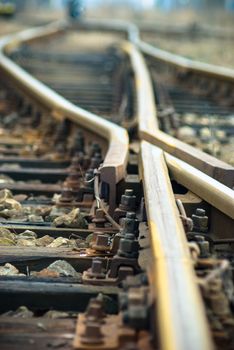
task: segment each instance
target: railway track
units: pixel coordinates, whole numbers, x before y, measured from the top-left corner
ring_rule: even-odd
[[[221,54],[217,52],[217,48],[226,46],[226,56],[232,56],[231,52],[232,48],[232,34],[226,30],[212,30],[208,27],[203,28],[195,25],[190,27],[179,27],[166,28],[159,26],[154,31],[149,28],[142,31],[142,37],[144,41],[163,50],[156,50],[148,56],[151,75],[154,82],[155,96],[158,106],[161,118],[162,128],[166,131],[173,134],[181,140],[187,142],[220,159],[232,165],[233,165],[232,155],[233,151],[233,107],[232,103],[233,85],[233,80],[226,77],[233,77],[233,71],[228,69],[223,71],[218,67],[203,65],[199,62],[190,61],[164,51],[169,48],[169,51],[186,56],[186,49],[188,55],[189,45],[193,48],[197,55],[192,55],[193,59],[199,60],[205,60],[203,56],[208,55],[215,61],[217,55],[220,59]],[[228,65],[224,58],[218,65]],[[206,50],[208,53],[202,53],[202,44]],[[150,51],[149,46],[145,46],[146,51]],[[199,75],[199,67],[204,69]],[[213,42],[215,48],[211,51]],[[206,75],[207,69],[211,73]],[[201,46],[199,58],[199,45]],[[203,44],[202,40],[207,42]],[[218,78],[216,72],[219,72]],[[167,118],[171,119],[169,122]]]
[[[78,33],[76,26],[67,31],[64,24],[64,28],[60,27],[60,34],[45,41],[26,44],[16,52],[12,53],[11,57],[21,66],[41,81],[73,103],[92,112],[100,115],[119,124],[125,124],[134,119],[134,96],[131,95],[132,91],[132,79],[128,59],[118,49],[115,44],[125,39],[128,33],[125,27],[122,29],[120,24],[115,32],[99,30],[100,31],[84,26],[80,26]],[[99,40],[101,34],[102,41]]]
[[[163,144],[164,149],[204,171],[209,175],[229,186],[233,188],[233,162],[232,158],[233,150],[233,69],[213,65],[192,60],[166,51],[153,46],[148,38],[148,42],[142,40],[138,41],[139,47],[143,53],[150,71],[157,108],[158,123],[154,121],[155,117],[151,120],[155,129],[159,129],[174,137],[174,139],[161,134],[155,138],[156,131],[154,134],[154,142],[162,147]],[[214,157],[204,156],[201,152],[194,150],[194,147]],[[142,37],[147,41],[147,34],[143,33]],[[148,128],[148,134],[153,134],[152,129]],[[179,36],[185,36],[184,32],[180,32]],[[203,166],[206,158],[206,171]],[[168,33],[164,33],[163,37],[167,37]],[[215,161],[213,157],[222,161]],[[189,147],[185,146],[184,143],[188,143]],[[228,180],[227,176],[228,172],[230,176]],[[184,142],[177,142],[175,139]],[[179,33],[174,33],[175,37]],[[189,160],[190,156],[193,160]],[[202,159],[201,164],[199,159]]]
[[[57,79],[57,89],[65,98],[32,76],[12,61],[12,57],[24,64],[47,61],[42,53],[36,54],[25,48],[26,43],[40,47],[45,39],[59,35],[63,26],[56,24],[45,28],[26,31],[22,34],[3,39],[0,44],[1,95],[0,202],[1,206],[0,249],[1,253],[0,280],[0,339],[1,349],[30,348],[93,349],[212,349],[214,342],[218,348],[233,348],[233,283],[231,274],[233,261],[232,239],[234,198],[233,191],[193,166],[197,155],[190,159],[190,164],[163,151],[166,146],[163,137],[168,137],[155,126],[155,101],[150,76],[141,53],[129,42],[118,45],[118,50],[106,55],[105,49],[94,51],[95,65],[86,52],[79,55],[78,72],[84,74],[75,100],[65,94],[60,74],[52,77]],[[94,75],[96,81],[100,75],[111,82],[114,96],[105,113],[97,104],[99,97],[105,103],[107,98],[105,90],[98,98],[82,99],[82,91],[88,80]],[[137,120],[140,139],[149,138],[148,128],[151,122],[152,143],[135,138],[134,134],[129,138],[125,129],[99,116],[119,122]],[[125,27],[90,23],[88,29],[111,31],[136,41],[136,31]],[[153,145],[159,132],[162,137],[162,148]],[[113,69],[103,70],[100,63],[107,60]],[[116,86],[125,86],[131,76],[131,84],[116,93]],[[25,57],[19,55],[19,45],[23,44]],[[116,69],[122,73],[111,81]],[[57,64],[63,67],[63,54]],[[37,78],[43,73],[36,68]],[[79,93],[84,104],[80,107]],[[96,73],[90,66],[98,68]],[[86,68],[79,71],[79,65]],[[42,80],[50,85],[44,76]],[[208,163],[204,158],[203,167]]]
[[[57,27],[57,36],[43,41],[27,42],[9,53],[14,60],[29,72],[72,102],[132,130],[137,128],[137,124],[135,108],[136,104],[133,86],[133,80],[128,56],[119,50],[118,45],[122,39],[128,39],[132,42],[137,43],[145,56],[153,84],[156,105],[155,112],[146,116],[155,120],[148,123],[149,127],[148,133],[152,134],[151,126],[164,132],[163,136],[154,129],[154,138],[156,145],[164,146],[164,150],[177,156],[228,186],[233,187],[233,112],[232,100],[233,86],[232,79],[233,71],[195,63],[155,48],[140,40],[137,28],[124,22],[117,22],[114,26],[109,22],[88,21],[67,30],[66,24]],[[100,45],[97,35],[102,32],[102,44]],[[145,140],[153,139],[148,135]],[[81,48],[77,52],[77,44]],[[184,143],[177,142],[177,138]],[[202,152],[196,151],[194,147]]]

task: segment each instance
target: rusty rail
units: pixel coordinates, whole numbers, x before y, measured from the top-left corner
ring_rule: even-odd
[[[107,183],[110,188],[110,212],[113,208],[116,194],[116,184],[124,178],[126,170],[128,154],[128,136],[126,130],[89,112],[74,105],[33,77],[17,65],[6,56],[12,49],[23,43],[44,38],[61,33],[67,27],[65,23],[54,23],[45,27],[27,30],[20,33],[6,37],[0,41],[0,70],[11,82],[15,86],[23,93],[30,97],[33,101],[39,103],[53,114],[57,116],[65,117],[71,120],[90,132],[94,133],[107,140],[109,144],[107,153],[101,171],[101,180]]]

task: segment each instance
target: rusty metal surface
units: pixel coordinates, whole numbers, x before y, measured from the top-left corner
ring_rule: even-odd
[[[21,33],[1,40],[0,46],[1,50],[0,63],[1,70],[10,77],[12,83],[21,86],[22,90],[37,102],[45,106],[47,110],[50,109],[54,113],[67,118],[73,121],[82,127],[101,136],[109,141],[109,147],[101,172],[102,179],[110,183],[109,184],[112,190],[115,184],[124,178],[127,163],[128,149],[128,136],[125,130],[109,122],[99,118],[95,115],[75,106],[35,79],[5,56],[4,51],[8,51],[23,42],[44,38],[48,36],[57,34],[64,29],[64,23],[56,23],[43,28],[28,30]],[[110,172],[114,176],[110,178]],[[116,195],[112,193],[112,198]]]
[[[142,196],[139,179],[133,179],[133,184],[137,189],[137,195],[129,186],[125,177],[128,157],[128,137],[126,131],[72,104],[32,77],[7,58],[3,51],[0,55],[0,68],[11,83],[22,89],[29,101],[43,106],[51,118],[61,124],[56,136],[60,139],[64,117],[85,131],[85,135],[78,137],[81,144],[83,136],[87,143],[81,168],[79,161],[71,157],[68,176],[63,183],[49,184],[34,184],[27,180],[22,184],[16,182],[3,187],[16,191],[18,186],[19,194],[9,194],[6,190],[1,193],[2,204],[24,208],[29,203],[41,210],[43,203],[50,207],[49,216],[44,213],[42,222],[26,222],[7,217],[1,229],[4,244],[12,237],[13,246],[1,248],[2,274],[0,284],[1,306],[6,312],[13,303],[15,310],[22,302],[40,313],[52,306],[61,310],[84,311],[90,301],[85,314],[81,314],[78,318],[74,347],[78,349],[147,349],[158,348],[158,337],[161,349],[185,350],[190,349],[213,349],[211,334],[202,298],[212,302],[217,296],[202,288],[219,273],[220,267],[228,265],[217,259],[209,259],[215,239],[216,232],[211,231],[207,221],[215,221],[209,211],[218,209],[226,215],[222,222],[227,223],[226,217],[233,218],[233,198],[232,191],[186,164],[166,154],[160,149],[144,141],[140,145],[140,168],[144,186],[145,201]],[[144,138],[144,129],[157,133],[156,114],[150,78],[141,55],[131,44],[125,43],[123,48],[131,58],[134,67],[138,97],[137,113],[139,121],[140,137]],[[56,35],[64,28],[61,23],[44,28],[25,32],[1,42],[2,51],[6,44],[9,50],[22,42],[45,38],[49,35]],[[59,197],[53,202],[51,196],[30,198],[25,193],[28,189],[32,191],[34,186],[40,190],[47,189],[59,191]],[[91,155],[90,134],[97,134],[109,144],[107,148],[105,143],[98,144],[99,153],[95,160]],[[25,228],[36,230],[25,233],[34,237],[35,246],[19,247],[19,236]],[[170,180],[177,179],[179,187],[185,187],[201,197],[176,192],[178,211]],[[67,245],[36,246],[45,233],[50,234],[53,244],[58,238]],[[87,26],[110,30],[111,23],[103,25],[94,22]],[[118,313],[118,316],[105,315],[99,304],[104,303],[111,313]],[[89,164],[97,164],[92,170],[82,175],[87,159]],[[225,299],[220,283],[218,289],[218,301]],[[86,221],[81,223],[76,219],[79,209]],[[138,142],[131,150],[135,157],[139,150]],[[59,263],[59,270],[50,270],[54,263]],[[70,147],[67,153],[62,151],[62,159],[69,155]],[[132,173],[138,177],[137,163]],[[185,207],[190,211],[191,218],[186,216]],[[69,141],[74,141],[74,134],[69,134]],[[125,31],[125,25],[120,25],[118,30]],[[11,171],[13,177],[22,171]],[[55,216],[62,207],[63,215]],[[202,276],[204,266],[209,270]],[[70,341],[74,339],[74,334],[68,336]],[[101,188],[100,181],[108,186]],[[132,40],[136,40],[137,30],[134,35]],[[57,143],[52,138],[52,147]],[[214,316],[218,308],[213,307]],[[36,161],[29,153],[29,159]],[[98,168],[104,158],[104,165]],[[58,171],[51,171],[50,177]],[[104,293],[93,300],[98,293]],[[195,264],[199,275],[195,274]],[[62,135],[66,143],[68,138]],[[171,179],[167,170],[171,170]],[[24,173],[30,175],[30,169]],[[121,187],[115,186],[121,181]],[[6,274],[11,270],[13,275]],[[71,266],[66,270],[68,262]]]

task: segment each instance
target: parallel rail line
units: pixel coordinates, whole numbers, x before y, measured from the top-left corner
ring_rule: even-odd
[[[1,108],[3,137],[0,152],[2,178],[0,199],[1,207],[0,249],[1,253],[0,279],[1,311],[0,343],[4,349],[10,343],[16,349],[20,341],[21,348],[59,346],[64,349],[117,349],[133,346],[140,349],[213,349],[214,345],[231,349],[233,343],[232,282],[231,275],[233,252],[230,243],[233,224],[234,195],[232,190],[219,182],[224,182],[231,187],[233,168],[194,148],[179,141],[159,130],[151,77],[143,56],[146,52],[135,27],[124,23],[89,22],[82,24],[82,29],[122,32],[126,41],[117,46],[128,67],[119,80],[131,76],[130,94],[125,96],[136,117],[139,138],[130,133],[130,139],[125,129],[69,101],[18,66],[9,56],[23,44],[42,41],[51,36],[57,37],[68,26],[58,23],[43,28],[30,30],[2,40],[0,44],[0,70],[2,75]],[[124,109],[119,109],[119,116],[125,117]],[[42,239],[52,242],[43,247]],[[33,311],[22,308],[14,311],[23,304]],[[41,329],[47,332],[42,342]],[[58,317],[57,323],[47,317]],[[91,100],[86,107],[90,110]],[[9,324],[15,331],[8,330]],[[19,208],[10,213],[9,209]],[[56,238],[63,242],[60,246]],[[16,319],[17,315],[26,319]]]

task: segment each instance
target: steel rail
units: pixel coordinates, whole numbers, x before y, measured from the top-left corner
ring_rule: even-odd
[[[153,252],[153,276],[156,298],[156,316],[158,321],[161,349],[212,349],[213,347],[203,304],[196,284],[196,280],[188,250],[184,231],[177,210],[162,150],[144,141],[141,145],[141,174],[143,179],[149,225],[151,237],[151,245]],[[150,78],[142,57],[131,44],[126,43],[121,47],[130,55],[135,73],[137,96],[137,106],[139,121],[139,128],[148,128],[153,131],[157,129],[155,104],[149,102],[153,100],[153,93]],[[154,122],[146,117],[149,115],[154,115]]]
[[[98,30],[112,32],[117,33],[115,32],[125,33],[126,37],[127,40],[134,43],[138,41],[139,39],[139,31],[138,27],[134,24],[123,20],[114,20],[104,19],[100,20],[92,19],[85,19],[87,20],[72,23],[71,27],[75,29],[95,30],[98,31]]]
[[[132,64],[133,70],[134,70],[138,104],[140,104],[138,116],[139,137],[161,148],[165,151],[186,162],[195,167],[216,180],[223,183],[229,187],[233,187],[234,183],[234,168],[231,166],[181,141],[159,130],[157,119],[157,113],[152,84],[151,79],[146,64],[142,55],[131,43],[126,43],[121,47],[129,54]],[[143,102],[147,100],[147,104]]]
[[[146,55],[155,59],[182,69],[186,72],[191,72],[205,76],[204,75],[214,78],[227,81],[234,82],[234,69],[219,66],[207,63],[201,62],[197,60],[192,60],[169,52],[158,48],[151,45],[141,40],[139,40],[137,44],[139,49]]]
[[[183,227],[176,207],[175,200],[171,186],[167,167],[162,150],[144,141],[141,144],[141,173],[144,185],[144,193],[146,200],[146,206],[148,218],[153,256],[152,266],[154,286],[154,290],[156,302],[156,312],[159,328],[160,348],[164,350],[175,350],[200,349],[206,350],[213,349],[213,346],[204,307],[196,281],[195,272],[194,272]]]
[[[101,171],[101,180],[109,184],[110,190],[110,211],[114,210],[114,204],[116,196],[116,184],[121,181],[125,176],[128,156],[128,146],[129,142],[126,130],[96,115],[74,105],[33,77],[21,68],[5,55],[13,49],[23,43],[40,39],[59,34],[65,27],[64,21],[60,23],[54,23],[45,27],[27,30],[20,33],[3,38],[0,42],[0,70],[11,82],[15,86],[19,88],[22,92],[47,109],[53,114],[68,118],[86,130],[96,134],[103,138],[109,142],[108,150]]]
[[[175,157],[165,153],[165,158],[166,162],[171,174],[172,178],[181,184],[213,206],[234,220],[234,191],[226,186],[211,178],[202,172],[183,161]]]
[[[158,21],[153,23],[140,22],[138,25],[141,33],[148,33],[158,35],[163,35],[175,37],[187,36],[187,37],[191,36],[200,37],[214,37],[218,39],[229,39],[233,38],[234,33],[231,27],[224,27],[206,25],[202,23],[191,23],[180,25],[167,23],[167,24]]]

